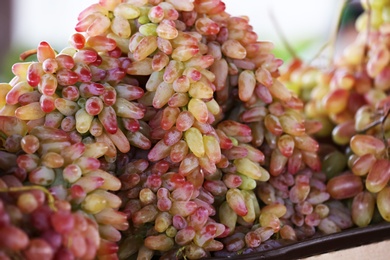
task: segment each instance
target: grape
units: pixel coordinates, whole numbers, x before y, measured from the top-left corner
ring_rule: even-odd
[[[22,230],[17,227],[11,225],[9,226],[0,227],[1,233],[8,236],[2,236],[2,238],[0,242],[1,247],[8,248],[11,250],[16,251],[23,249],[27,247],[29,243],[29,239],[26,233]]]
[[[387,221],[389,221],[389,208],[387,202],[388,202],[389,194],[389,186],[387,186],[379,192],[376,200],[377,206],[382,217],[383,218]]]
[[[361,179],[357,176],[353,175],[349,173],[345,173],[345,174],[335,177],[330,180],[327,185],[327,190],[333,198],[340,199],[349,198],[353,197],[363,190],[363,187]]]
[[[23,252],[26,258],[27,259],[46,258],[52,258],[54,254],[53,250],[50,246],[45,240],[41,239],[31,239],[29,245]]]
[[[69,257],[77,256],[76,252],[71,247],[72,243],[66,243],[62,244],[67,238],[74,227],[75,219],[80,223],[84,223],[84,229],[78,224],[79,236],[91,239],[91,255],[93,258],[96,254],[98,243],[94,242],[94,238],[96,242],[97,227],[96,222],[88,217],[83,213],[77,212],[72,212],[68,202],[56,200],[46,189],[48,199],[37,194],[45,194],[41,192],[40,186],[23,186],[17,187],[13,186],[9,186],[4,191],[10,195],[14,194],[13,199],[1,200],[2,209],[1,211],[3,221],[0,227],[2,234],[6,235],[6,240],[0,240],[0,246],[8,256],[12,257],[14,253],[20,252],[26,259],[34,259],[38,257],[51,258],[58,252],[62,250],[69,250]],[[4,216],[7,216],[14,221],[6,223]],[[6,179],[5,177],[11,175],[6,175],[1,178]],[[94,229],[96,230],[94,235]]]
[[[363,191],[355,196],[352,203],[352,219],[355,224],[361,227],[366,226],[371,222],[373,216],[375,203],[375,199],[372,193],[365,191]]]
[[[385,188],[390,179],[389,171],[389,167],[388,166],[390,163],[389,159],[379,159],[375,161],[375,162],[372,166],[367,176],[366,182],[366,186],[367,190],[373,193],[376,193]]]

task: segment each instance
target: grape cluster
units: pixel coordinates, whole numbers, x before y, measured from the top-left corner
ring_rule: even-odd
[[[0,84],[0,217],[0,230],[10,230],[24,239],[0,241],[0,253],[11,258],[17,254],[32,259],[39,254],[47,259],[60,257],[82,259],[127,259],[133,257],[148,259],[158,255],[162,259],[182,258],[197,259],[212,256],[227,256],[264,250],[324,233],[332,233],[351,227],[363,205],[373,208],[372,190],[364,191],[362,179],[354,171],[338,176],[342,169],[332,162],[341,157],[347,166],[346,156],[334,149],[325,147],[313,135],[326,135],[330,125],[343,123],[359,114],[360,105],[373,104],[383,96],[374,88],[367,90],[364,80],[360,92],[355,91],[355,77],[363,75],[361,71],[351,74],[345,60],[329,73],[322,73],[311,67],[305,70],[307,77],[299,83],[293,81],[303,65],[299,62],[280,78],[282,61],[274,56],[272,43],[259,40],[247,17],[234,17],[225,12],[225,4],[219,0],[101,0],[80,12],[74,34],[69,37],[69,46],[57,53],[47,42],[41,42],[36,49],[21,54],[22,60],[36,54],[36,61],[15,63],[12,68],[15,77],[9,82]],[[356,135],[350,140],[356,163],[360,157],[372,161],[375,176],[387,169],[386,144],[378,136]],[[381,211],[385,210],[387,180],[378,184],[373,176],[372,189],[383,188],[383,195],[377,198]],[[378,68],[380,54],[370,54],[374,57],[364,79],[368,79]],[[352,213],[339,200],[356,196],[355,200]],[[301,93],[291,91],[287,86],[295,85],[307,89]],[[320,85],[316,86],[316,75],[322,75]],[[385,98],[380,106],[384,111],[388,105]]]
[[[18,178],[16,174],[9,173],[0,177],[0,190],[10,192],[0,194],[0,231],[2,235],[0,239],[0,254],[3,259],[72,259],[76,258],[81,259],[94,259],[99,248],[101,256],[109,253],[103,249],[108,247],[109,245],[115,247],[116,245],[100,238],[98,225],[88,217],[86,213],[80,210],[72,211],[70,203],[66,200],[54,199],[52,195],[45,189],[38,185],[28,186],[24,185]]]
[[[285,77],[291,84],[297,88],[301,96],[306,102],[305,112],[308,118],[320,118],[323,123],[329,127],[321,129],[320,137],[331,137],[333,143],[338,149],[332,148],[330,153],[324,157],[323,169],[328,176],[327,190],[332,198],[339,200],[351,199],[351,213],[354,224],[361,226],[368,226],[375,218],[375,212],[379,211],[381,217],[388,222],[389,182],[390,178],[389,169],[390,161],[388,151],[389,107],[389,64],[390,60],[388,34],[388,10],[390,6],[390,1],[361,1],[364,11],[356,21],[357,37],[345,48],[343,53],[332,65],[330,69],[322,70],[313,66],[306,66],[297,61],[291,65],[289,70]],[[309,95],[305,95],[307,88]]]

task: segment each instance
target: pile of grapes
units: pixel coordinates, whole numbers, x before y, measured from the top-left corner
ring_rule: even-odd
[[[356,22],[360,34],[339,59],[334,61],[329,69],[321,69],[295,59],[285,72],[281,68],[283,61],[274,56],[272,43],[259,40],[246,16],[234,17],[225,12],[225,4],[220,0],[101,0],[81,12],[68,46],[59,52],[43,41],[34,49],[21,54],[22,62],[12,65],[13,79],[0,85],[0,259],[195,259],[253,253],[318,236],[390,219],[390,164],[388,151],[390,123],[390,15],[390,1],[378,0],[364,1],[365,11]],[[32,55],[35,61],[22,61]]]

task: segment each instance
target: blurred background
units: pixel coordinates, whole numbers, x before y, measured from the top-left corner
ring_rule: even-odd
[[[260,40],[275,42],[275,54],[287,61],[292,57],[283,43],[282,38],[286,39],[298,56],[304,59],[311,59],[331,38],[338,20],[344,1],[340,0],[242,0],[224,0],[227,12],[235,16],[243,15],[248,16],[254,29],[258,34]],[[60,50],[67,46],[68,38],[74,31],[78,14],[85,8],[99,1],[97,0],[0,0],[0,82],[9,81],[12,75],[10,71],[12,64],[19,61],[19,54],[26,50],[36,48],[39,42],[44,40],[50,43],[55,49]],[[353,21],[360,11],[358,0],[346,1],[346,7],[342,16],[340,30],[347,30],[353,34]],[[344,37],[338,44],[347,44],[349,40]]]

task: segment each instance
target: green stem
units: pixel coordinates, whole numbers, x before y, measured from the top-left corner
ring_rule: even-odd
[[[16,187],[0,188],[0,192],[17,192],[24,191],[39,190],[45,193],[49,207],[54,211],[57,211],[57,209],[55,205],[55,200],[53,195],[45,188],[41,186],[35,185],[31,186],[26,186]]]
[[[272,10],[268,10],[269,15],[272,23],[274,26],[278,36],[279,36],[282,43],[286,49],[293,59],[299,59],[298,55],[297,54],[289,42],[275,16],[273,11]]]

